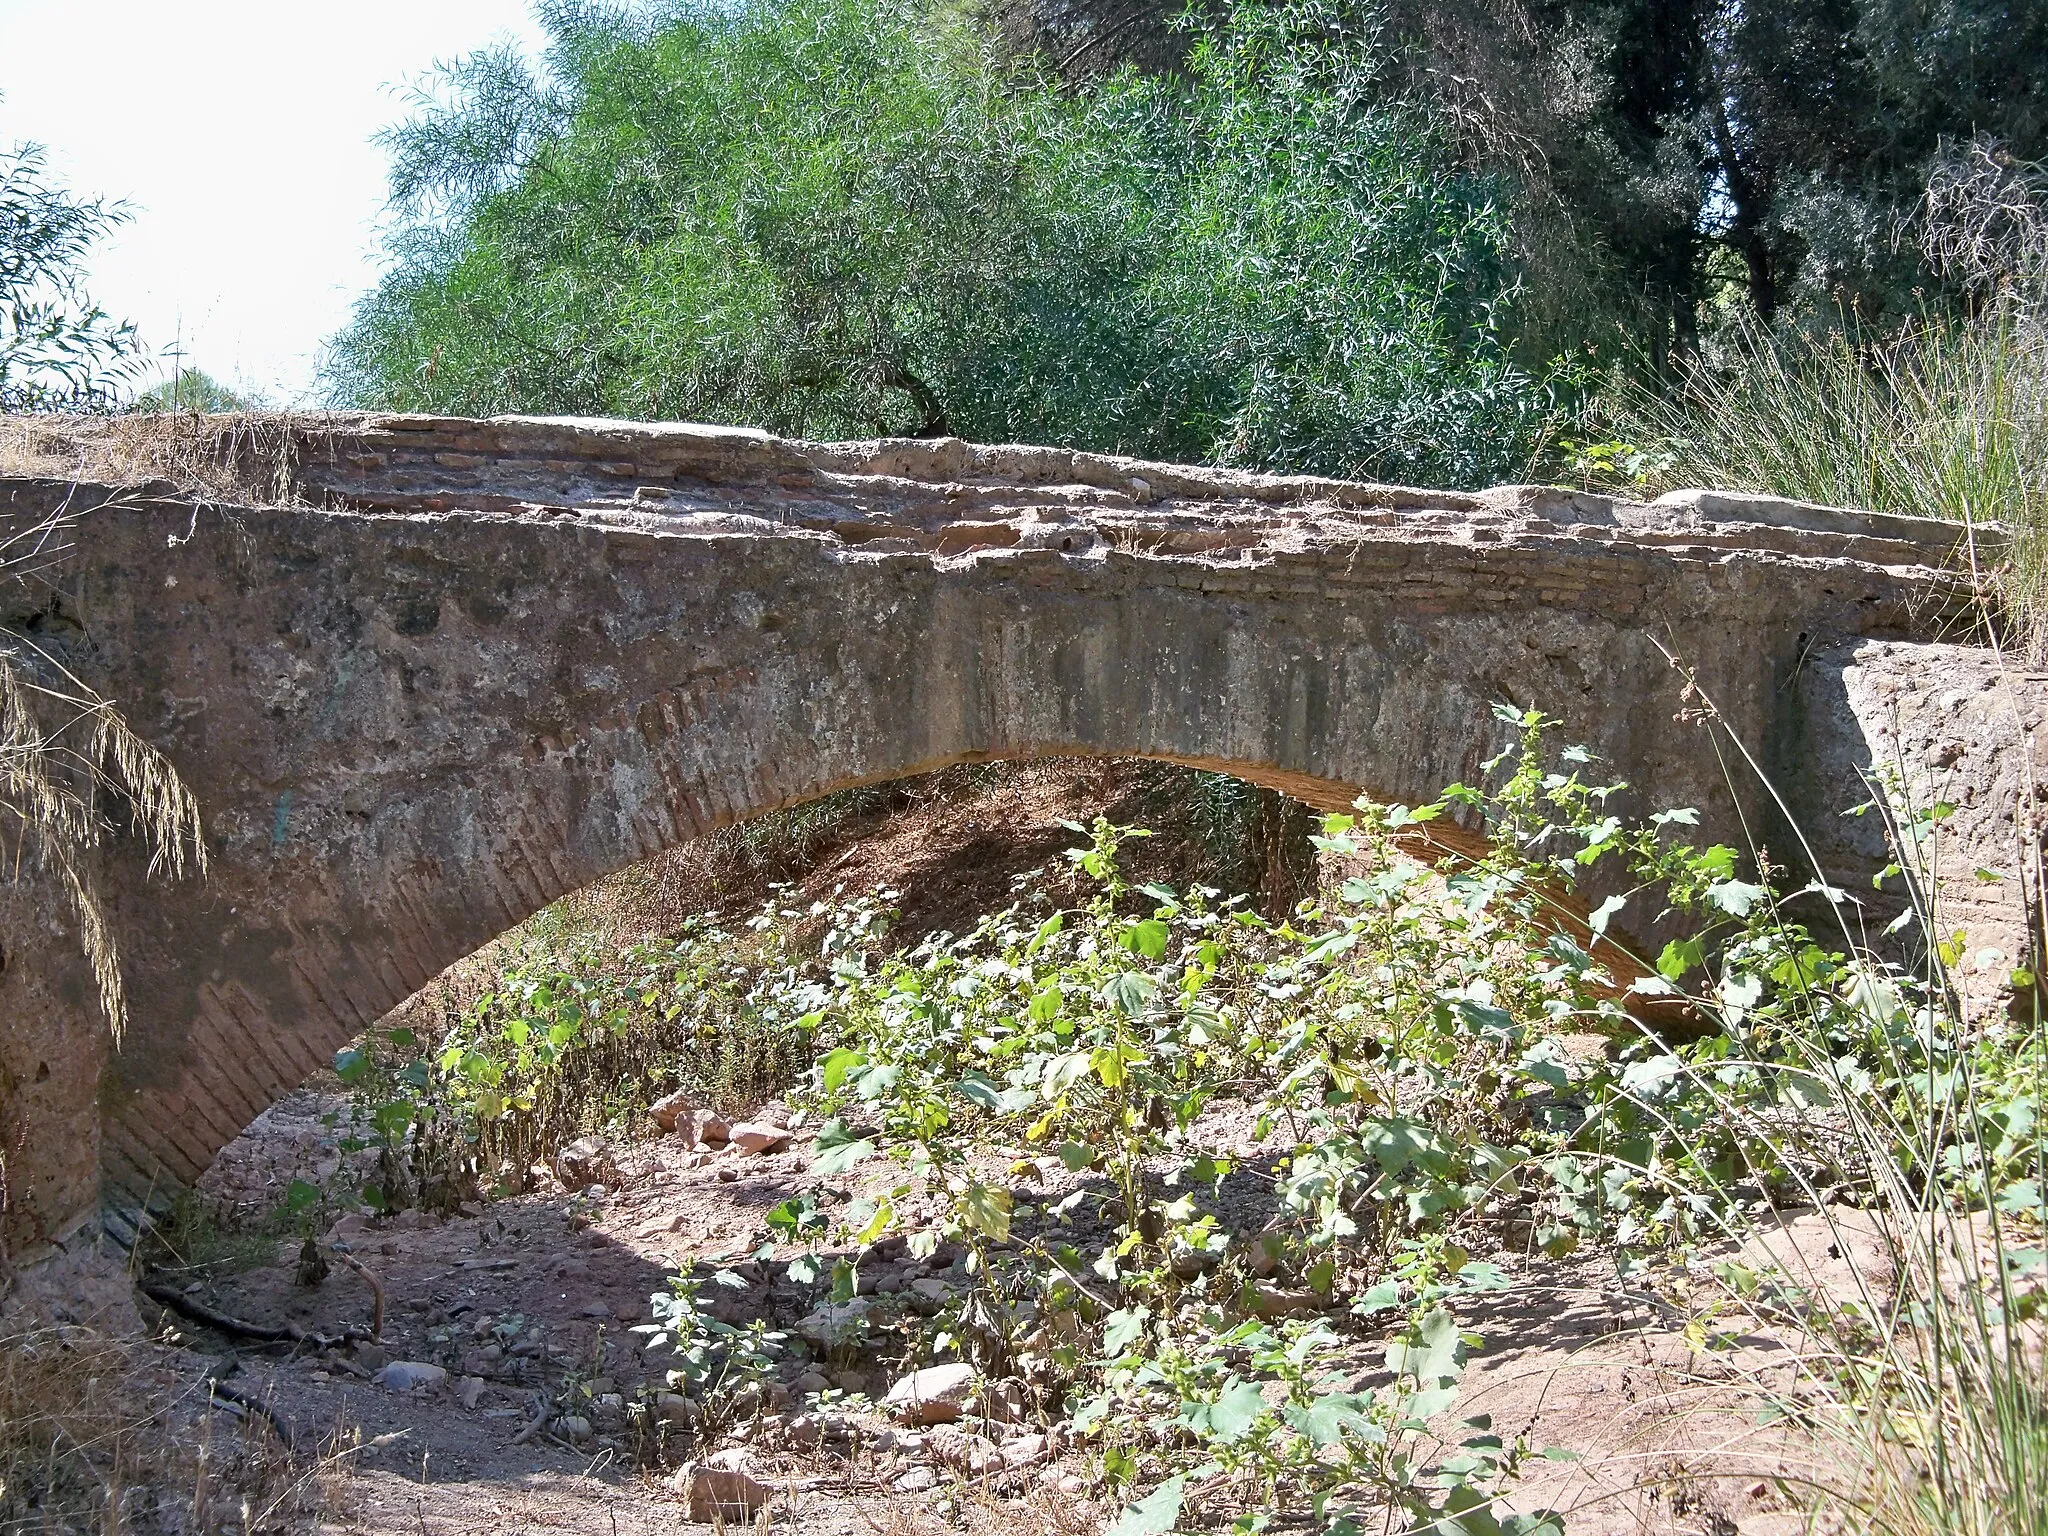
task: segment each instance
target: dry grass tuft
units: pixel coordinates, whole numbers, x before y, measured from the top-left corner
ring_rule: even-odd
[[[206,872],[207,855],[197,802],[164,755],[132,731],[112,704],[68,669],[56,653],[24,628],[0,628],[0,868],[17,880],[25,870],[40,871],[53,880],[74,917],[106,1017],[117,1042],[126,1018],[125,994],[115,943],[92,873],[92,854],[115,830],[110,804],[151,848],[150,872],[176,878]],[[0,521],[0,580],[26,589],[32,600],[43,571],[64,558],[76,512],[63,508],[45,516]]]
[[[952,1485],[937,1506],[925,1495],[902,1495],[891,1492],[849,1499],[847,1507],[865,1536],[1020,1536],[1099,1536],[1109,1509],[1086,1500],[1059,1493],[1037,1481],[1021,1491],[1007,1490],[985,1481],[962,1479]]]
[[[296,501],[299,446],[308,427],[319,427],[325,418],[281,413],[184,414],[73,416],[48,415],[0,417],[0,477],[36,478],[127,487],[166,482],[189,494],[257,506],[285,505]]]
[[[164,1533],[203,1530],[246,1536],[303,1528],[309,1517],[341,1507],[353,1449],[339,1431],[317,1450],[293,1454],[261,1419],[238,1404],[216,1405],[194,1357],[146,1341],[120,1338],[88,1327],[13,1321],[0,1330],[0,1532]]]
[[[84,1328],[30,1326],[0,1338],[0,1530],[56,1529],[75,1523],[87,1529],[112,1528],[123,1511],[124,1454],[138,1396],[130,1351],[108,1337]]]

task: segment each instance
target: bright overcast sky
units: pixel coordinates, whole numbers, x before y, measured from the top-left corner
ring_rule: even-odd
[[[344,6],[293,0],[0,0],[0,146],[27,139],[47,146],[52,172],[74,192],[127,200],[134,219],[103,247],[92,267],[91,293],[110,312],[138,323],[148,344],[163,350],[180,340],[190,364],[282,406],[311,400],[322,345],[377,276],[386,162],[371,135],[403,114],[402,90],[437,63],[509,37],[532,49],[541,39],[523,0],[352,0]]]

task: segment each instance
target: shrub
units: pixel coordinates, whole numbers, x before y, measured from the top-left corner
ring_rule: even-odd
[[[566,971],[512,972],[441,1047],[393,1074],[392,1147],[470,1146],[477,1172],[524,1157],[516,1132],[586,1066],[640,1092],[709,1028],[774,1042],[780,1072],[803,1075],[795,1106],[817,1130],[814,1172],[862,1187],[793,1197],[769,1213],[791,1284],[850,1300],[870,1252],[964,1250],[971,1285],[896,1340],[911,1359],[956,1355],[1025,1385],[1040,1408],[1064,1415],[1151,1529],[1276,1506],[1431,1530],[1556,1531],[1552,1514],[1505,1515],[1499,1501],[1540,1448],[1469,1422],[1438,1446],[1429,1431],[1454,1419],[1474,1295],[1514,1283],[1506,1267],[1476,1256],[1508,1233],[1548,1256],[1589,1249],[1687,1312],[1686,1339],[1710,1357],[1735,1335],[1773,1326],[1799,1345],[1762,1394],[1773,1411],[1851,1451],[1808,1492],[1898,1536],[2024,1529],[2042,1504],[2040,1321],[2048,1312],[2042,1233],[2048,1154],[2039,1130],[2048,1059],[2040,1022],[1969,1024],[1954,1013],[1931,937],[1918,973],[1859,943],[1848,920],[1815,930],[1790,910],[1845,911],[1849,895],[1817,881],[1794,893],[1732,847],[1691,843],[1683,807],[1632,819],[1580,749],[1553,750],[1543,715],[1502,710],[1512,738],[1481,782],[1417,807],[1372,805],[1324,821],[1320,846],[1359,872],[1277,922],[1211,890],[1130,885],[1120,855],[1137,831],[1098,820],[1074,857],[1096,892],[1063,909],[1034,894],[966,931],[891,949],[881,899],[760,913],[747,951],[711,927]],[[678,1349],[674,1386],[720,1399],[769,1364],[760,1333],[713,1317],[687,1275],[656,1301],[652,1334]],[[1753,1242],[1780,1214],[1802,1208],[1837,1228],[1856,1209],[1890,1255],[1897,1283],[1833,1293]],[[1943,808],[1895,805],[1902,865],[1931,856]],[[1452,814],[1484,823],[1487,850],[1477,858],[1432,845],[1431,826]],[[1677,930],[1656,956],[1623,956],[1614,933],[1633,915]],[[1370,1336],[1384,1336],[1385,1384],[1346,1390]],[[1685,1043],[1646,1025],[1658,1004],[1689,1014]],[[1603,898],[1579,919],[1570,898],[1590,887]]]

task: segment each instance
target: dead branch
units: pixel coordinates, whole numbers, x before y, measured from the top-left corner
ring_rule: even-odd
[[[225,1333],[267,1343],[293,1343],[328,1349],[371,1338],[372,1334],[360,1328],[345,1328],[339,1335],[327,1335],[290,1323],[272,1325],[252,1322],[220,1311],[161,1281],[145,1280],[140,1287],[144,1294],[161,1305],[192,1320]]]
[[[211,1392],[215,1398],[239,1407],[246,1415],[259,1418],[268,1425],[288,1454],[297,1454],[297,1446],[292,1432],[287,1424],[266,1403],[214,1377],[210,1382]]]
[[[536,1394],[535,1417],[513,1437],[511,1444],[515,1446],[524,1444],[540,1432],[549,1421],[553,1413],[553,1401],[544,1394]]]
[[[373,1298],[373,1311],[370,1335],[372,1339],[380,1338],[383,1332],[385,1317],[385,1295],[382,1283],[378,1277],[358,1260],[344,1250],[336,1248],[333,1254],[339,1261],[361,1277],[371,1289]]]

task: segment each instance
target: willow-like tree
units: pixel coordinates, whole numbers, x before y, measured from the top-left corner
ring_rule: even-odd
[[[1506,355],[1518,283],[1494,186],[1454,167],[1443,123],[1390,93],[1378,18],[1326,0],[1237,0],[1194,43],[1185,72],[1159,78],[1123,73],[1076,91],[1053,90],[951,11],[940,20],[907,0],[754,0],[633,20],[579,9],[550,12],[555,41],[544,72],[505,52],[479,55],[443,75],[389,138],[400,232],[389,273],[335,344],[329,382],[338,404],[476,412],[531,410],[735,422],[813,438],[950,433],[1262,467],[1467,484],[1522,470],[1546,420],[1546,391]]]
[[[75,196],[49,178],[42,149],[31,143],[0,153],[0,412],[106,407],[140,361],[135,327],[112,318],[84,292],[83,267],[91,248],[126,217],[120,206]]]

